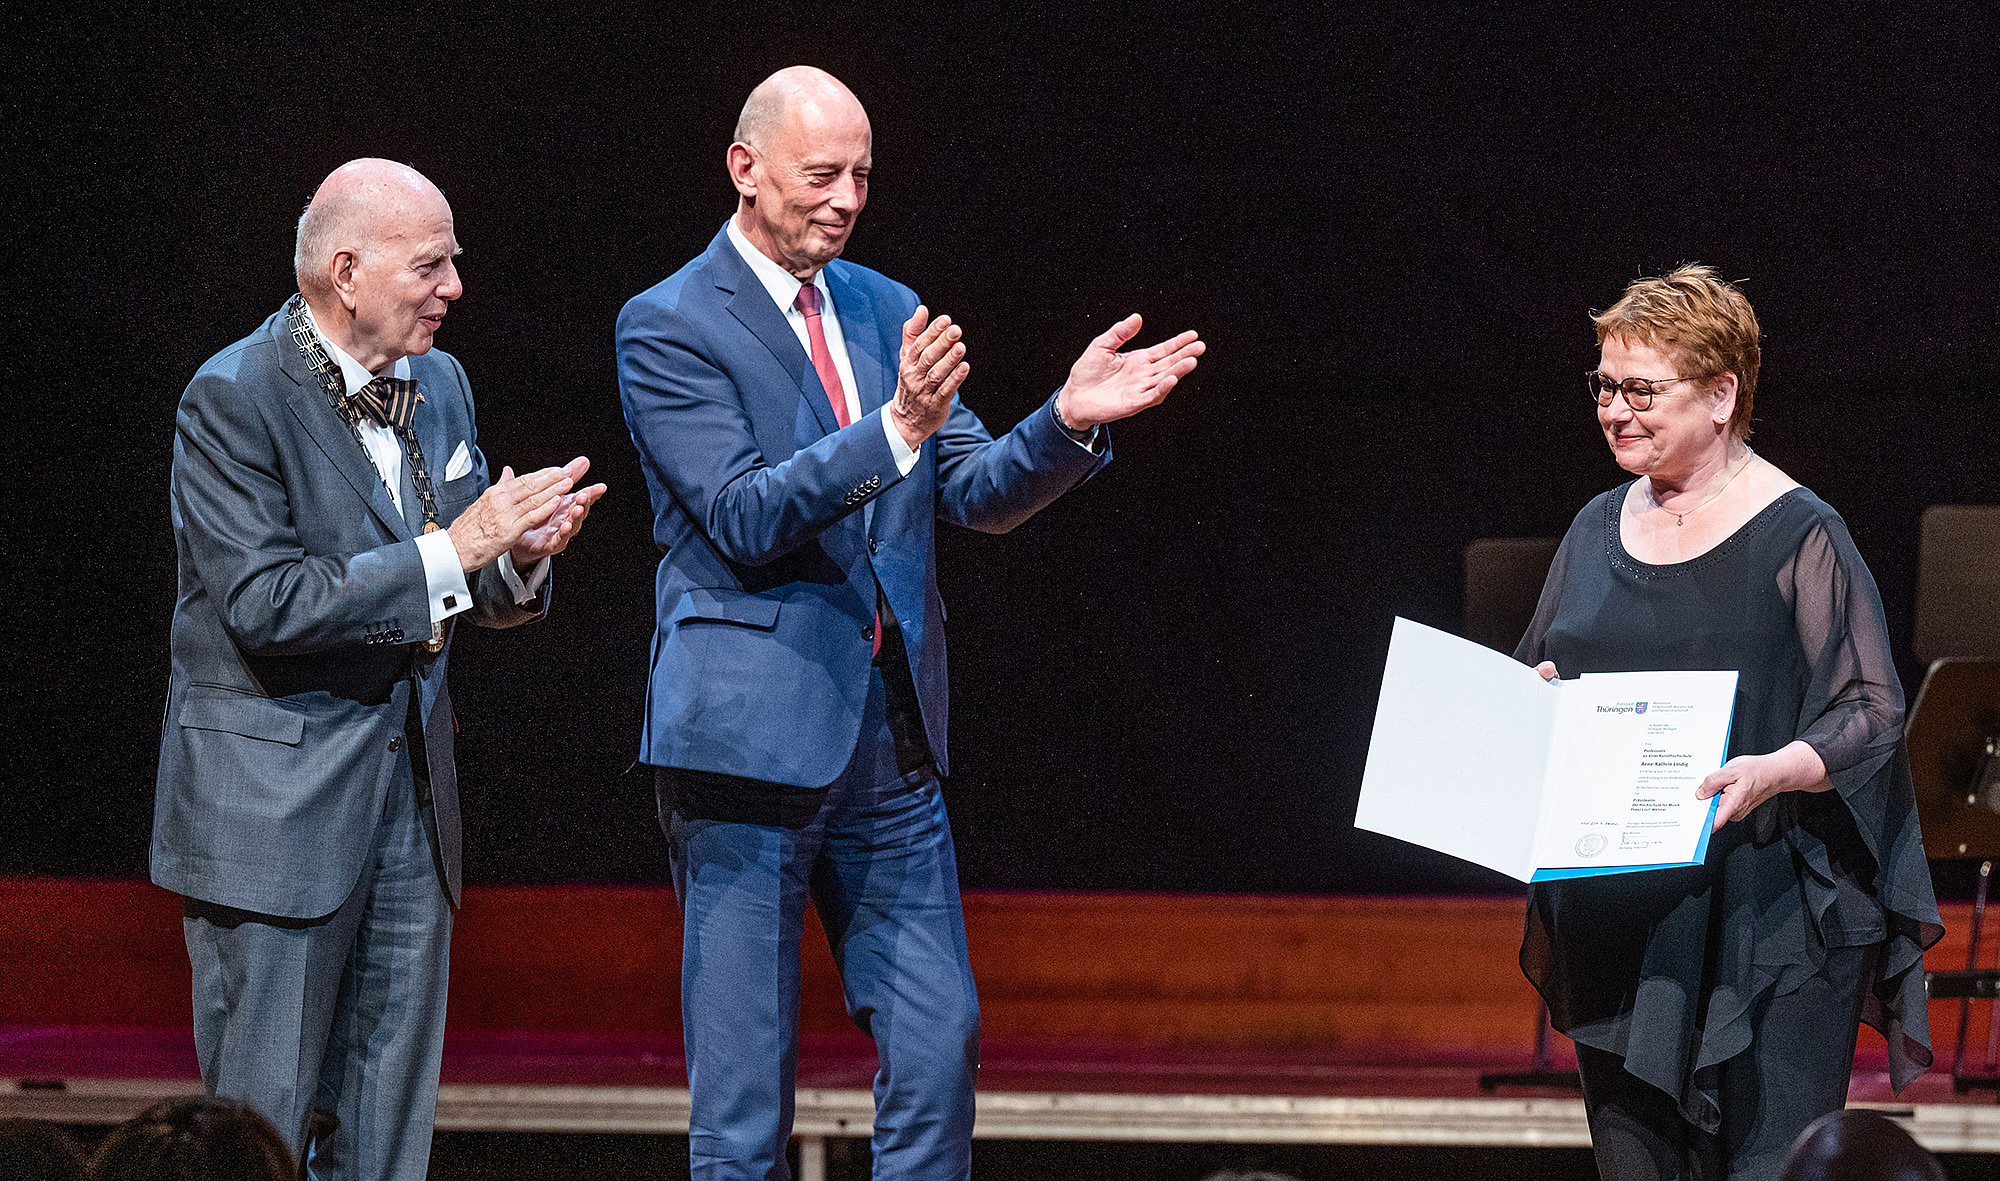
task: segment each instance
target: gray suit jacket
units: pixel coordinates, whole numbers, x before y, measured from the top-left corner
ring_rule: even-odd
[[[151,854],[152,880],[178,893],[227,906],[284,917],[314,918],[337,910],[357,880],[397,765],[411,684],[417,685],[436,817],[436,850],[447,896],[457,904],[460,876],[460,817],[453,747],[455,721],[446,682],[449,648],[433,659],[420,646],[430,633],[426,580],[411,523],[400,513],[367,454],[327,399],[279,313],[201,366],[179,404],[172,464],[171,515],[177,545],[179,586],[171,628],[171,671],[161,742]],[[439,518],[449,524],[488,486],[465,372],[452,356],[435,350],[409,360],[421,394],[414,424],[433,478]],[[539,617],[547,602],[516,605],[494,566],[469,578],[475,605],[463,615],[484,626],[508,627]],[[454,481],[443,480],[448,459],[463,442],[473,467]],[[404,501],[415,516],[406,460]]]

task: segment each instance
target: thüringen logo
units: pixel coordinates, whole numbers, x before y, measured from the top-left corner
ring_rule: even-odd
[[[1647,713],[1648,703],[1644,701],[1635,703],[1634,710],[1635,714],[1642,714]]]

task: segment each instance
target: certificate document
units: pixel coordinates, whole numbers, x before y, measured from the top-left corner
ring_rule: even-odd
[[[1738,673],[1734,671],[1673,671],[1588,674],[1553,684],[1505,654],[1400,617],[1394,623],[1355,825],[1450,854],[1529,882],[1699,864],[1705,856],[1716,800],[1696,800],[1695,789],[1725,759]]]

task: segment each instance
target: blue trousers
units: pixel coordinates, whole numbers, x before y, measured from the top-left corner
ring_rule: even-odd
[[[195,1044],[204,1082],[210,1094],[247,1101],[271,1119],[294,1152],[304,1154],[313,1181],[422,1181],[428,1170],[443,1043],[452,912],[436,869],[429,828],[433,822],[404,759],[390,788],[363,873],[343,905],[331,915],[306,921],[257,914],[192,899],[184,900],[184,929],[193,972]],[[307,1129],[316,1109],[337,1117],[338,1127],[306,1144]]]
[[[820,797],[769,823],[710,818],[661,792],[661,816],[684,921],[683,1022],[692,1104],[689,1147],[695,1181],[784,1181],[790,1175],[783,1152],[793,1123],[803,917],[808,900],[817,908],[841,976],[848,1014],[878,1046],[872,1175],[879,1180],[968,1178],[978,1046],[978,1007],[968,959],[953,845],[938,780],[928,768],[900,772],[877,669],[857,751],[846,771]]]

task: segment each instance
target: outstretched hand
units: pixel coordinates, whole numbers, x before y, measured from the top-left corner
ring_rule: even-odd
[[[1072,367],[1068,381],[1058,395],[1057,411],[1063,423],[1079,431],[1132,415],[1161,402],[1182,378],[1194,370],[1206,346],[1194,331],[1186,331],[1151,347],[1124,352],[1118,351],[1138,334],[1143,320],[1136,312],[1120,321],[1091,342]]]

